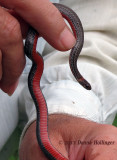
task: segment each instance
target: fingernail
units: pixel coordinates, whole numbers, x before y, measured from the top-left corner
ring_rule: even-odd
[[[75,45],[76,41],[75,37],[73,35],[67,27],[65,27],[65,28],[61,34],[60,36],[60,40],[59,38],[61,44],[64,50],[65,49],[70,49]]]

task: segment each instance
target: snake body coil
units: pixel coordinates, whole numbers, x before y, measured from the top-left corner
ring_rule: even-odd
[[[36,47],[38,36],[39,36],[37,32],[32,28],[30,28],[30,29],[27,36],[24,49],[26,54],[32,61],[33,62],[32,67],[29,74],[28,80],[28,84],[31,95],[35,104],[36,109],[37,113],[36,128],[36,132],[38,143],[40,147],[46,156],[51,160],[68,160],[52,145],[49,139],[48,132],[48,112],[46,102],[44,97],[40,88],[40,81],[43,71],[44,64],[42,56],[38,53],[36,51]],[[73,74],[77,81],[84,87],[90,91],[91,87],[89,83],[84,79],[78,70],[77,65],[77,60],[80,53],[83,45],[84,37],[82,25],[78,17],[72,10],[65,6],[60,4],[54,4],[58,9],[61,13],[64,18],[68,21],[71,26],[71,27],[76,38],[76,43],[72,50],[71,51],[70,55],[69,60],[70,67]]]

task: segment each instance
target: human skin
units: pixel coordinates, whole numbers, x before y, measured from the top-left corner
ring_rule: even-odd
[[[25,64],[25,59],[23,45],[23,38],[25,38],[29,25],[30,25],[36,29],[40,34],[43,37],[55,48],[59,50],[64,51],[69,49],[73,47],[76,41],[70,30],[69,30],[57,8],[48,0],[35,0],[35,2],[32,0],[0,0],[0,6],[1,4],[0,11],[0,87],[2,90],[10,95],[12,95],[16,88],[18,84],[18,80],[24,68]]]
[[[55,7],[47,0],[35,0],[35,2],[32,0],[0,0],[0,5],[6,7],[4,8],[0,7],[0,87],[2,90],[10,95],[12,95],[18,84],[18,80],[24,68],[25,64],[25,59],[22,40],[25,38],[29,25],[31,25],[56,49],[64,51],[69,49],[73,47],[75,43],[75,39],[65,24],[61,15]],[[117,129],[109,125],[100,125],[81,118],[74,118],[69,116],[63,115],[50,115],[49,118],[49,136],[52,143],[65,157],[69,157],[69,159],[74,160],[72,159],[82,160],[85,155],[85,160],[109,160],[111,159],[115,160],[117,156]],[[20,159],[23,160],[45,160],[47,159],[41,151],[37,143],[35,132],[35,121],[28,129],[22,141],[20,149]],[[84,145],[81,146],[72,144],[72,145],[67,144],[65,145],[59,142],[74,141],[72,142],[79,140],[85,140],[85,141],[94,139],[98,140],[103,139],[109,141],[114,141],[115,143],[109,146],[97,145],[92,145],[88,146]]]
[[[85,119],[62,114],[54,114],[49,116],[49,122],[48,127],[49,137],[51,142],[55,148],[69,160],[115,160],[117,156],[117,128],[113,126],[105,124],[99,124]],[[48,160],[40,149],[37,142],[35,129],[36,131],[36,122],[33,122],[30,126],[26,132],[21,144],[19,153],[20,159],[21,160]],[[86,143],[87,142],[92,142],[92,144],[83,144],[81,145],[77,144],[78,140]],[[103,144],[99,141],[103,140]],[[108,146],[107,144],[108,141]]]

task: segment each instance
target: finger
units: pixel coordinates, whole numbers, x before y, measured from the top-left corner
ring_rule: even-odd
[[[15,12],[13,10],[5,9],[5,10],[18,20],[18,21],[20,25],[22,35],[23,39],[25,39],[29,30],[29,26],[31,26],[23,19]],[[39,37],[41,37],[40,34]]]
[[[2,77],[0,83],[0,85],[1,89],[10,95],[13,93],[17,85],[19,77],[21,74],[23,70],[25,64],[25,60],[24,55],[22,37],[20,27],[20,26],[17,20],[2,8],[0,6],[0,48],[2,52]]]
[[[60,13],[56,7],[48,0],[35,0],[35,2],[32,0],[10,0],[8,1],[0,0],[0,4],[1,4],[8,8],[13,9],[25,20],[35,28],[51,45],[57,49],[62,50],[67,50],[73,47],[75,43],[76,42],[74,37],[66,25]]]
[[[26,38],[29,28],[29,24],[23,19],[14,11],[10,9],[4,8],[4,10],[10,14],[16,19],[17,19],[20,25],[22,36],[24,38]]]
[[[12,10],[6,9],[7,12],[11,14],[11,15],[17,19],[20,25],[22,35],[23,39],[26,38],[29,28],[29,24],[25,21],[23,21],[25,20],[21,18],[17,13]]]

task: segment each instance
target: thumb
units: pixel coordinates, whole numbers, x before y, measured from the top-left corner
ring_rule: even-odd
[[[51,45],[55,48],[59,50],[67,50],[73,47],[75,43],[76,42],[74,37],[70,30],[68,28],[64,21],[62,16],[56,7],[48,0],[38,0],[32,1],[34,0],[12,0],[6,1],[0,0],[0,4],[10,9],[12,9],[16,11],[21,17],[35,28]]]

